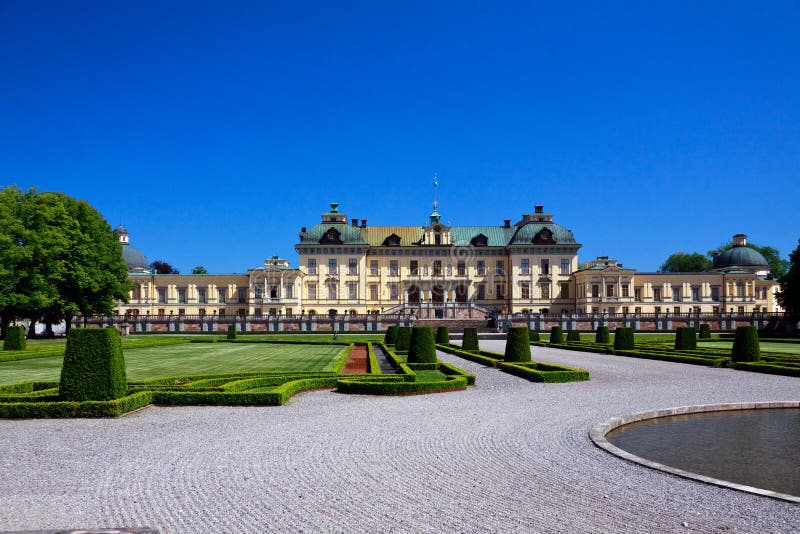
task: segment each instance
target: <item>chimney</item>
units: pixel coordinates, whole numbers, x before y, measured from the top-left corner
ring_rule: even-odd
[[[738,247],[742,247],[747,245],[746,235],[744,234],[737,234],[733,236],[733,246]]]
[[[506,219],[505,221],[504,219],[504,228],[510,228],[510,220]]]
[[[357,227],[358,225],[358,219],[354,218],[352,219],[351,220],[351,224],[353,227]]]
[[[305,233],[307,232],[307,228],[305,227],[301,227],[301,233]]]
[[[365,219],[361,219],[361,228],[366,228],[367,226],[367,220]]]
[[[535,213],[538,214],[543,214],[543,205],[536,205],[535,208]]]

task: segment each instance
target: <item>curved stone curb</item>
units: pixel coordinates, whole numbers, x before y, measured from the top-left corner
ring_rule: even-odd
[[[687,406],[647,412],[636,413],[612,418],[590,429],[589,436],[596,446],[614,455],[631,462],[678,476],[718,486],[800,504],[800,497],[735,483],[679,469],[637,456],[617,447],[604,438],[610,431],[624,425],[631,423],[649,419],[696,413],[737,410],[788,408],[800,408],[800,401],[787,401],[783,402],[761,402]]]

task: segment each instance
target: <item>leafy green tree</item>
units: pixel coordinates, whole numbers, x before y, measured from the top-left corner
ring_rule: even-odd
[[[690,253],[678,252],[671,255],[659,268],[659,272],[700,272],[709,270],[712,266],[712,262],[708,258],[698,252]]]
[[[771,275],[776,279],[780,279],[785,274],[789,268],[789,261],[780,257],[780,252],[772,246],[760,246],[748,242],[746,246],[760,253],[765,259],[769,265]],[[732,248],[734,244],[730,241],[721,245],[717,248],[709,251],[707,256],[711,257],[715,254],[720,254]]]
[[[197,266],[192,269],[191,274],[195,275],[199,275],[208,274],[208,272],[204,266]]]
[[[798,240],[798,246],[790,255],[790,265],[785,273],[780,279],[781,290],[778,295],[778,299],[784,309],[791,314],[796,316],[800,314],[800,240]]]
[[[178,270],[165,261],[161,260],[157,260],[150,263],[149,268],[157,274],[179,274],[179,270]]]

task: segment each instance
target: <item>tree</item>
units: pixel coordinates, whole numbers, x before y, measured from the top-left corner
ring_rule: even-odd
[[[199,275],[208,274],[208,272],[204,266],[197,266],[192,269],[192,270],[191,274],[195,275]]]
[[[700,272],[709,270],[712,266],[712,262],[707,258],[698,252],[690,253],[678,252],[671,255],[660,267],[658,272]]]
[[[165,261],[161,260],[157,260],[150,263],[149,268],[157,274],[179,274],[179,270],[176,269],[169,264]]]
[[[790,255],[790,265],[785,273],[780,279],[781,290],[777,296],[781,305],[786,311],[795,316],[800,315],[800,240],[798,240],[798,246]]]
[[[748,242],[746,246],[760,253],[765,259],[769,265],[771,275],[776,279],[780,279],[785,274],[789,268],[789,262],[785,259],[781,258],[778,250],[770,246],[760,246]],[[734,244],[730,241],[721,245],[716,249],[711,250],[707,253],[710,258],[715,254],[720,254],[732,248]]]

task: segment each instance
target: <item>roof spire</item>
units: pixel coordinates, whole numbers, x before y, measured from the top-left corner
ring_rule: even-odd
[[[438,186],[438,176],[436,172],[433,175],[434,178],[433,183],[433,212],[430,217],[431,224],[435,223],[439,223],[441,217],[438,211],[438,204],[436,195]]]

